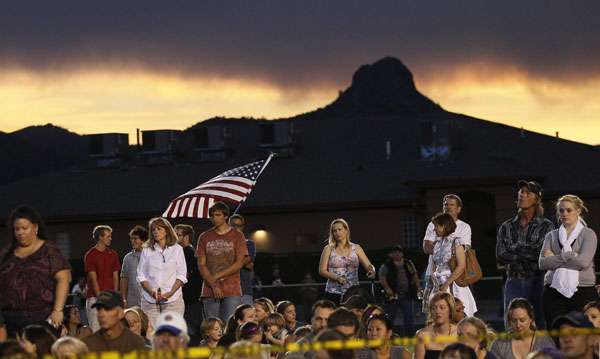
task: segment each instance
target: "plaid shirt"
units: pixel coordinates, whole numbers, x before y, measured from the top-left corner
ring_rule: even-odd
[[[509,276],[514,273],[536,275],[543,274],[539,269],[538,262],[541,250],[546,234],[554,229],[554,224],[550,221],[542,217],[536,216],[530,221],[526,227],[522,227],[520,218],[518,215],[513,218],[506,221],[500,226],[497,236],[496,255],[498,263],[507,265],[507,273]]]

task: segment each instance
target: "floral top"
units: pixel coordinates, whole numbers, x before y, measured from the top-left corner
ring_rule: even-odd
[[[437,274],[442,272],[451,271],[450,263],[452,255],[452,249],[451,247],[454,240],[456,238],[455,244],[455,248],[461,245],[460,238],[451,235],[447,237],[440,240],[435,243],[433,254],[433,261],[435,265]]]
[[[56,282],[54,277],[58,272],[66,269],[70,270],[71,266],[54,242],[46,240],[38,250],[26,257],[20,258],[11,253],[7,254],[7,258],[0,266],[0,303],[4,316],[30,316],[52,312],[55,298]],[[0,253],[0,258],[4,257]]]
[[[328,266],[328,271],[334,275],[345,276],[347,280],[343,285],[334,280],[328,279],[326,286],[326,292],[329,293],[338,294],[343,296],[350,287],[359,284],[358,279],[358,271],[359,261],[354,243],[352,244],[350,256],[340,256],[333,247],[331,250]]]

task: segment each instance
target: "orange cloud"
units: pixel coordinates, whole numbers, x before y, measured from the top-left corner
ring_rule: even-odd
[[[138,71],[117,71],[106,69],[94,71],[50,74],[39,75],[35,73],[17,70],[0,72],[0,131],[11,132],[30,125],[52,123],[82,134],[105,132],[121,132],[130,134],[130,141],[135,141],[135,129],[184,129],[196,123],[215,116],[239,117],[244,116],[272,118],[288,117],[325,106],[336,98],[339,88],[319,87],[311,91],[288,91],[268,83],[243,80],[195,77],[190,79]],[[481,63],[460,67],[453,71],[430,73],[424,78],[415,72],[415,81],[419,90],[447,110],[554,136],[558,130],[560,137],[592,144],[600,143],[600,122],[597,117],[600,112],[600,78],[588,80],[584,83],[556,83],[541,79],[536,79],[515,68],[500,68],[489,64]]]
[[[105,132],[122,132],[130,134],[130,141],[134,141],[135,129],[184,129],[196,123],[215,116],[237,117],[246,116],[272,118],[291,116],[317,108],[334,100],[335,92],[319,91],[289,94],[273,86],[234,80],[196,79],[189,80],[140,72],[126,73],[98,71],[83,73],[74,73],[41,77],[28,72],[10,72],[0,74],[0,129],[7,132],[14,131],[29,125],[52,123],[82,134]]]

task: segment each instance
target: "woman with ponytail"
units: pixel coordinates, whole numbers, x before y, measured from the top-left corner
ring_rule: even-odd
[[[557,216],[561,224],[559,228],[547,233],[539,258],[539,264],[540,270],[546,270],[542,299],[542,303],[546,324],[550,326],[555,317],[574,311],[582,312],[585,305],[589,302],[598,301],[599,297],[595,288],[594,257],[597,246],[597,237],[594,231],[589,228],[581,216],[582,212],[587,210],[582,200],[576,195],[567,194],[559,198],[556,204]]]

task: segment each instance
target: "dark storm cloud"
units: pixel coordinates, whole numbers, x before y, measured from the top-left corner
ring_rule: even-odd
[[[0,67],[17,67],[40,71],[68,71],[100,67],[126,70],[133,67],[187,77],[240,77],[268,81],[286,88],[303,88],[307,86],[347,86],[350,75],[357,67],[388,55],[398,57],[422,77],[433,76],[466,63],[483,62],[516,68],[533,76],[558,81],[578,80],[600,75],[600,10],[600,1],[415,1],[278,1],[121,1],[38,1],[4,1],[0,7]]]

